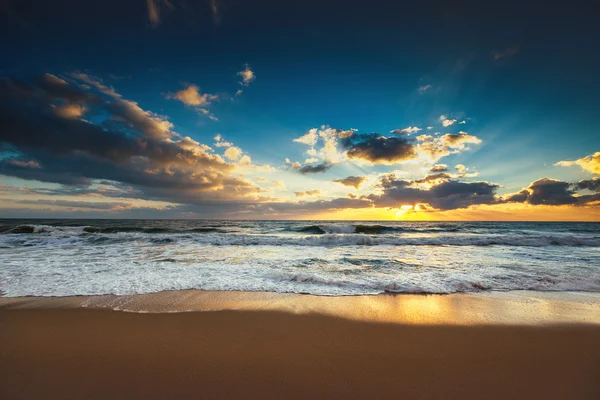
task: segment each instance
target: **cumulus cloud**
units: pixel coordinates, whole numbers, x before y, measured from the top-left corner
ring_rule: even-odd
[[[288,158],[285,159],[286,165],[290,166],[294,169],[297,169],[301,168],[302,164],[298,162],[293,162]]]
[[[459,164],[455,166],[455,169],[460,173],[465,173],[467,171],[467,167],[461,164]]]
[[[339,183],[345,186],[352,187],[358,189],[363,182],[368,178],[364,176],[349,176],[349,177],[341,179],[334,180],[331,182]]]
[[[568,161],[561,161],[553,165],[562,166],[567,167],[576,165],[580,167],[584,170],[594,174],[600,174],[600,152],[596,152],[593,154],[576,160]]]
[[[414,127],[410,126],[409,127],[402,129],[396,129],[391,131],[391,133],[400,134],[409,134],[416,133],[422,130],[422,129],[415,126]]]
[[[321,193],[321,191],[317,189],[313,190],[311,190],[300,192],[294,192],[296,197],[304,197],[319,196]]]
[[[333,164],[325,162],[320,164],[314,165],[305,165],[301,167],[298,167],[298,171],[302,174],[310,174],[326,172],[327,171],[333,167]],[[295,162],[292,166],[293,168],[297,168]]]
[[[239,160],[242,155],[242,150],[237,147],[234,146],[227,148],[224,153],[225,157],[230,160],[235,161]]]
[[[323,125],[321,128],[312,128],[304,135],[298,138],[294,139],[294,142],[304,144],[312,147],[305,153],[313,157],[317,157],[326,162],[334,164],[340,163],[345,159],[345,155],[339,150],[339,141],[342,139],[348,139],[357,131],[353,129],[347,130],[342,130]],[[322,146],[317,150],[314,146],[318,143],[319,139],[321,140]]]
[[[305,144],[310,146],[314,146],[317,142],[318,139],[317,128],[314,128],[309,130],[306,134],[298,138],[292,140],[295,141],[293,142]]]
[[[375,164],[393,164],[417,158],[416,148],[412,141],[404,137],[388,137],[374,133],[370,134],[356,134],[346,139],[342,142],[342,146],[347,150],[347,157],[351,159],[356,159]]]
[[[445,134],[441,136],[423,135],[417,136],[416,139],[419,142],[417,146],[419,153],[435,162],[441,158],[451,154],[460,152],[469,149],[465,146],[469,144],[479,144],[483,141],[477,137],[464,132],[460,132],[456,134]]]
[[[447,172],[448,170],[448,166],[445,164],[435,164],[430,170],[430,172],[434,173]]]
[[[16,163],[6,158],[0,160],[0,174],[32,180],[87,187],[97,180],[108,180],[135,186],[148,198],[159,198],[177,202],[200,202],[224,198],[234,199],[259,193],[260,189],[248,180],[232,175],[236,165],[226,162],[221,156],[212,153],[212,149],[187,137],[182,137],[174,132],[172,123],[164,117],[142,109],[135,102],[125,99],[99,80],[84,74],[72,74],[75,81],[72,85],[61,78],[45,75],[31,82],[8,79],[0,80],[0,146],[16,155],[12,158],[25,161]],[[54,113],[56,106],[66,103],[79,104],[87,109],[86,120],[76,117],[64,118]],[[26,160],[35,160],[35,166]]]
[[[196,85],[192,84],[188,84],[185,88],[174,93],[168,93],[165,98],[179,100],[187,106],[193,107],[199,114],[206,116],[212,120],[219,121],[218,117],[205,107],[212,105],[210,104],[220,98],[216,95],[205,93],[201,95],[200,88]]]
[[[313,157],[316,157],[318,154],[317,150],[313,148],[310,148],[310,149],[306,151],[306,154]]]
[[[441,115],[440,117],[440,121],[441,121],[443,126],[446,127],[450,126],[457,122],[457,120],[455,119],[448,119],[445,115]]]
[[[574,184],[549,178],[543,178],[531,183],[528,187],[517,193],[505,196],[503,200],[506,202],[528,203],[534,205],[547,205],[551,206],[566,205],[585,205],[600,201],[600,194],[582,195],[576,192],[581,189],[597,190],[597,184],[595,180],[581,181]]]
[[[407,132],[417,132],[422,129],[415,127],[409,127],[401,130],[391,131],[400,135],[390,137],[376,133],[364,134],[354,129],[344,130],[323,126],[319,128],[312,128],[304,135],[293,140],[311,147],[306,153],[313,158],[317,157],[322,161],[335,164],[348,160],[374,164],[392,165],[421,158],[425,158],[434,162],[441,158],[467,149],[466,144],[477,144],[482,143],[480,139],[465,132],[460,132],[456,134],[446,134],[442,136],[422,135],[412,138],[408,138]],[[323,146],[317,146],[320,140]]]
[[[378,207],[390,207],[399,208],[403,206],[417,207],[421,205],[438,210],[448,210],[466,208],[474,205],[487,204],[494,204],[499,201],[495,193],[499,185],[483,181],[477,182],[464,182],[451,179],[449,175],[444,173],[429,175],[422,179],[416,180],[404,180],[398,179],[393,175],[386,175],[380,181],[381,193],[376,193],[366,196]]]
[[[240,84],[244,86],[247,86],[256,79],[255,73],[251,70],[248,64],[245,64],[245,66],[243,70],[238,72],[237,75],[241,77],[241,81]]]
[[[64,118],[80,118],[84,115],[86,111],[85,107],[79,104],[71,103],[59,105],[53,108],[53,113],[57,116]]]
[[[206,93],[202,94],[201,95],[199,86],[193,84],[189,84],[183,89],[174,93],[169,93],[166,98],[172,99],[176,99],[189,106],[206,106],[211,104],[211,102],[217,100],[218,96]]]
[[[223,140],[221,133],[214,136],[215,143],[215,147],[229,147],[233,146],[233,143]]]
[[[576,183],[575,186],[578,190],[600,191],[600,178],[596,177],[588,180],[582,180]]]

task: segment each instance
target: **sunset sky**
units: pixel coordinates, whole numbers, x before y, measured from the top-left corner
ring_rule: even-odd
[[[215,0],[58,1],[4,0],[0,4],[3,61],[0,65],[0,217],[319,219],[477,220],[600,220],[600,54],[596,48],[600,30],[596,15],[583,7],[558,8],[559,3],[438,1],[398,2]]]

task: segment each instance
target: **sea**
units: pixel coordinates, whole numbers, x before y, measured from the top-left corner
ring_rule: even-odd
[[[28,296],[121,295],[141,294],[172,290],[195,289],[218,291],[249,291],[299,293],[327,296],[366,295],[389,293],[445,294],[459,292],[510,291],[517,290],[581,292],[600,292],[600,223],[478,222],[256,221],[208,220],[130,220],[0,219],[0,295],[7,297]]]

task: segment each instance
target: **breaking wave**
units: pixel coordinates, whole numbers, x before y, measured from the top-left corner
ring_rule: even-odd
[[[383,293],[441,293],[519,290],[600,292],[600,223],[579,223],[365,222],[114,220],[0,220],[0,291],[6,296],[51,296],[150,293],[165,290],[198,289],[308,293],[318,295],[361,295]]]
[[[424,233],[447,232],[455,232],[460,230],[461,228],[457,226],[447,227],[442,226],[434,228],[413,228],[393,226],[381,225],[377,224],[373,225],[355,224],[325,224],[321,225],[309,225],[293,229],[293,231],[302,233],[319,234],[342,233],[350,234],[351,233],[358,233],[375,235],[376,234],[411,233]]]

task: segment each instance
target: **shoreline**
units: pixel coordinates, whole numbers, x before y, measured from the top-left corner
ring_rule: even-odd
[[[585,324],[600,325],[600,293],[580,292],[555,292],[521,291],[438,294],[397,294],[387,293],[376,295],[354,296],[319,296],[306,294],[262,292],[183,290],[144,294],[52,297],[0,297],[0,310],[83,308],[141,313],[169,313],[223,311],[263,311],[321,315],[367,322],[436,325],[538,325]]]

